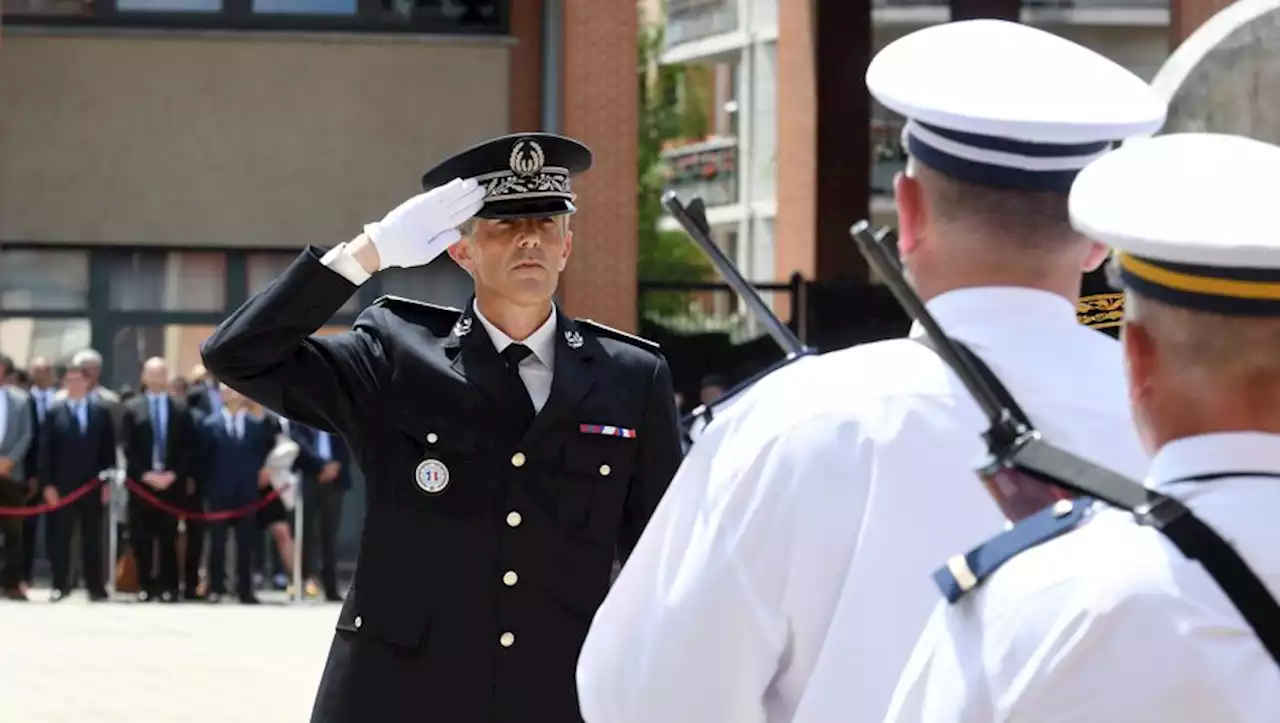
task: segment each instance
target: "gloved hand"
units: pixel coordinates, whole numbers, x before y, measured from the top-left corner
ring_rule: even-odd
[[[364,231],[378,252],[381,269],[396,267],[412,267],[426,265],[461,237],[456,228],[475,215],[482,207],[485,193],[484,188],[473,179],[455,179],[450,182],[413,197],[388,213],[381,221],[365,225]]]

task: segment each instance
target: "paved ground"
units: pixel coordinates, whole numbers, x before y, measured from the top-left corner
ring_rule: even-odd
[[[186,604],[89,603],[81,592],[58,604],[47,603],[47,591],[36,591],[31,603],[0,602],[0,720],[9,723],[286,723],[306,722],[337,615],[338,604],[315,603],[283,604],[282,594],[263,593],[263,601],[281,603],[244,607],[229,601],[218,605]]]

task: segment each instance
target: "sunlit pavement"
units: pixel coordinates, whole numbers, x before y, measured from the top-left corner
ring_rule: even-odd
[[[90,603],[81,590],[59,604],[48,603],[48,590],[36,590],[28,603],[0,602],[0,721],[7,723],[306,723],[339,609],[337,604],[310,602],[286,605],[283,593],[263,593],[261,606],[241,606],[232,599],[221,603],[139,604],[126,597],[124,602]]]

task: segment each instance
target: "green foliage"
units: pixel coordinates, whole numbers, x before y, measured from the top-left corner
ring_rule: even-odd
[[[701,138],[707,134],[706,70],[682,65],[658,65],[658,58],[663,48],[663,27],[641,27],[638,62],[639,116],[638,263],[638,278],[647,281],[705,281],[712,276],[712,267],[700,249],[681,231],[661,231],[658,223],[663,214],[661,195],[666,184],[661,154],[664,144],[672,140]],[[681,315],[689,308],[689,294],[676,292],[647,292],[638,299],[641,317]]]

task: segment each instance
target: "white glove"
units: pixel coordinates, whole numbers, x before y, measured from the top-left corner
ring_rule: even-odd
[[[390,212],[381,221],[366,225],[364,230],[378,252],[381,269],[396,267],[415,267],[427,264],[460,238],[457,227],[473,217],[484,204],[485,189],[473,179],[455,180],[413,197]]]

